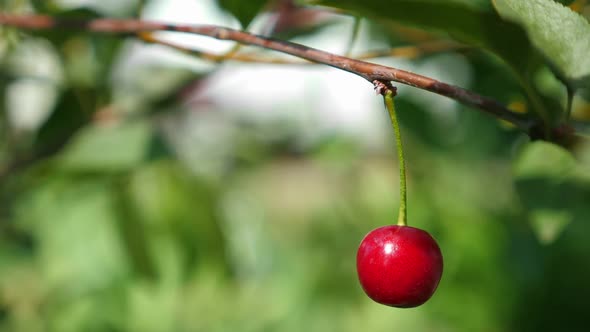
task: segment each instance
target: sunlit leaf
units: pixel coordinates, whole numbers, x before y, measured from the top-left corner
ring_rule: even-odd
[[[555,66],[559,73],[569,80],[578,81],[590,77],[590,52],[590,23],[583,17],[569,8],[550,0],[493,0],[499,14],[506,18],[519,23],[525,28],[534,45],[542,51],[551,63]]]

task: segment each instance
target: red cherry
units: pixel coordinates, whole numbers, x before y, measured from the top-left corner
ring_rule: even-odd
[[[434,293],[442,276],[443,262],[441,251],[435,240],[425,231],[412,227],[391,225],[378,228],[367,234],[361,243],[357,253],[357,269],[359,280],[363,289],[370,298],[379,303],[390,306],[404,308],[416,307],[427,301]]]

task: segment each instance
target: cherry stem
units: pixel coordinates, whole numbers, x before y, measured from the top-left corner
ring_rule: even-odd
[[[407,226],[407,196],[406,177],[405,162],[402,145],[400,128],[396,113],[393,95],[394,97],[393,91],[388,89],[384,94],[384,99],[386,107],[389,113],[395,136],[399,162],[400,178],[400,208],[399,208],[397,225],[402,226]]]

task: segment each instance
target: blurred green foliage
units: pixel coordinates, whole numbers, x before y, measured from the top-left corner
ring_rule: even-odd
[[[409,170],[409,224],[428,230],[438,240],[445,259],[444,275],[436,295],[423,307],[407,310],[384,307],[369,300],[358,286],[355,269],[356,248],[363,236],[372,229],[395,221],[397,205],[397,170],[391,137],[386,150],[371,150],[348,135],[332,135],[305,145],[299,141],[296,126],[286,120],[257,123],[219,112],[214,105],[186,105],[186,92],[206,83],[208,72],[194,73],[173,68],[147,67],[130,82],[113,81],[114,64],[125,48],[125,39],[57,32],[24,35],[1,29],[0,98],[0,331],[529,331],[587,331],[587,302],[590,297],[590,141],[581,139],[569,151],[547,143],[526,141],[522,135],[486,116],[461,108],[451,125],[403,94],[398,99]],[[473,49],[463,54],[475,74],[470,88],[505,101],[527,100],[511,70],[487,53]],[[16,126],[10,121],[11,87],[25,82],[57,96],[42,101],[51,110],[37,126]],[[14,65],[19,49],[34,42],[55,57],[61,70],[46,81],[35,80],[28,71],[33,64]],[[190,135],[181,129],[186,118],[195,112],[210,130],[205,148],[196,140],[189,140],[189,154],[177,136]],[[90,9],[62,12],[57,4],[34,1],[40,11],[97,18],[101,14]],[[370,13],[377,2],[365,1],[360,6]],[[19,105],[38,102],[23,94]],[[249,8],[241,19],[244,24],[253,18]],[[492,8],[485,0],[469,8]],[[403,43],[400,38],[391,40],[392,45]],[[415,62],[431,62],[427,56]]]

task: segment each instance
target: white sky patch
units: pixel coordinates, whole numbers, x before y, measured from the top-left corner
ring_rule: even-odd
[[[157,1],[151,1],[142,14],[142,19],[161,21],[169,23],[184,24],[212,24],[231,28],[240,29],[239,21],[232,16],[220,10],[213,0],[161,0]],[[181,45],[211,52],[220,53],[229,51],[235,44],[235,42],[229,41],[221,41],[208,37],[198,36],[184,33],[162,32],[156,35],[163,38],[167,41],[176,43]]]
[[[18,44],[16,53],[11,56],[9,63],[12,71],[21,78],[10,83],[6,89],[5,104],[10,122],[17,130],[35,130],[43,123],[50,114],[57,100],[59,88],[63,80],[63,75],[60,60],[58,55],[48,42],[40,39],[29,39]]]

